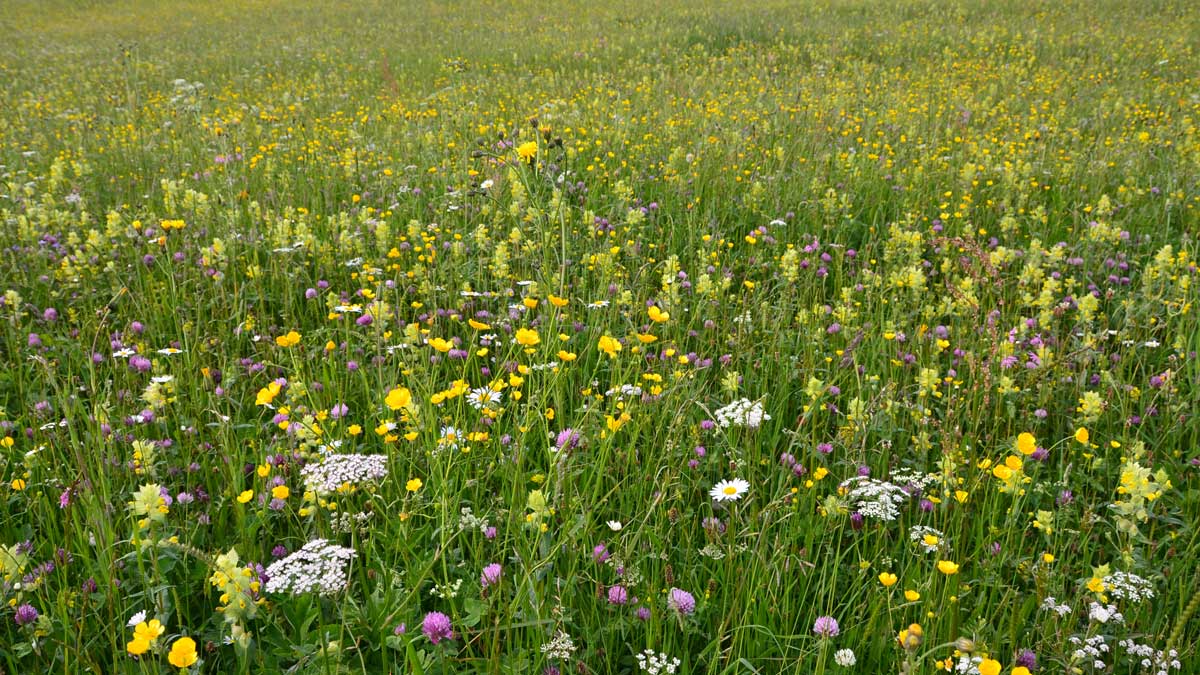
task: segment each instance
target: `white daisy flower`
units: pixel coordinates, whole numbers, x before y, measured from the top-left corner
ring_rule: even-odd
[[[714,485],[710,492],[710,496],[715,500],[719,502],[728,501],[735,501],[741,498],[749,489],[749,483],[742,479],[736,478],[732,480],[724,480]]]
[[[142,622],[145,621],[147,614],[145,610],[143,610],[136,613],[131,617],[127,623],[127,627],[133,627]]]
[[[170,347],[157,350],[157,353],[164,355],[171,355],[178,354],[183,352],[183,350],[177,348]]]
[[[623,525],[620,521],[616,520],[607,521],[607,525],[611,531],[616,532],[620,531],[623,527]]]
[[[113,353],[113,356],[119,358],[129,358],[137,353],[135,349],[130,348],[126,347],[119,350]]]

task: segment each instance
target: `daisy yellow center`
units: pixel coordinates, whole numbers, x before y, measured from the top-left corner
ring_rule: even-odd
[[[737,493],[737,488],[734,486],[726,486],[724,489],[724,493],[728,495],[733,495]]]

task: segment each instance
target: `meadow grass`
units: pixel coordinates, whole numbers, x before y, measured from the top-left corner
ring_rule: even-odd
[[[0,570],[0,673],[459,673],[1196,673],[1200,484],[1196,237],[1200,208],[1200,17],[1187,2],[865,2],[366,2],[346,3],[9,0],[0,14]]]

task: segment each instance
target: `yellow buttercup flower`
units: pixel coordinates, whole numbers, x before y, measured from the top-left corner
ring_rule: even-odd
[[[1076,431],[1074,435],[1074,439],[1078,442],[1085,445],[1089,443],[1090,437],[1089,430],[1085,427],[1079,427]]]
[[[1019,435],[1017,439],[1017,448],[1020,453],[1024,455],[1030,455],[1037,450],[1037,443],[1035,437],[1031,434],[1026,432]]]
[[[623,346],[618,340],[606,335],[600,336],[597,347],[611,358],[615,358],[617,353],[621,351]]]
[[[985,659],[978,664],[978,668],[980,675],[999,675],[1002,667],[998,661],[991,659]]]
[[[408,407],[411,403],[412,398],[410,390],[405,387],[396,387],[389,391],[385,399],[385,405],[391,410],[397,410]]]
[[[959,565],[953,561],[941,560],[937,564],[937,569],[942,573],[947,576],[955,574],[959,571]]]
[[[890,587],[897,583],[898,578],[895,574],[888,572],[883,572],[878,575],[879,581],[886,587]]]
[[[168,661],[174,666],[180,668],[185,668],[189,667],[197,662],[198,658],[195,641],[189,637],[179,637],[172,645],[168,657]]]
[[[515,339],[517,343],[527,347],[532,347],[538,345],[541,341],[537,331],[525,328],[520,328],[515,333]]]
[[[663,311],[656,306],[652,305],[648,309],[649,318],[656,323],[660,323],[668,321],[670,317],[669,313]]]
[[[276,339],[276,344],[281,347],[286,348],[291,347],[297,344],[301,341],[301,334],[293,330],[284,335],[278,336]]]

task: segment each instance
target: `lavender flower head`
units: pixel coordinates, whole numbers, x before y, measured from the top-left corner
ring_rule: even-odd
[[[556,439],[556,447],[559,451],[578,448],[581,444],[582,438],[579,432],[572,428],[568,427],[559,432]]]
[[[485,589],[493,585],[498,584],[501,578],[502,568],[500,564],[493,563],[486,566],[481,573],[481,586]]]
[[[30,604],[26,603],[17,607],[14,617],[15,622],[19,626],[24,626],[36,622],[39,617],[39,612]]]
[[[454,639],[450,618],[446,615],[440,612],[429,612],[424,618],[422,628],[423,633],[434,645],[438,644],[441,640],[450,639]]]
[[[681,615],[689,615],[695,612],[695,598],[688,592],[678,588],[671,588],[668,594],[667,602],[669,608]]]
[[[813,632],[823,638],[831,638],[837,636],[840,631],[837,620],[831,616],[821,616],[814,622]]]

